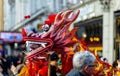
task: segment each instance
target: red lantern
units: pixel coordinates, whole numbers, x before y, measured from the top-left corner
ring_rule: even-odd
[[[27,15],[23,17],[26,19],[31,17],[29,16],[31,15]]]
[[[30,15],[28,15],[27,18],[30,18]]]
[[[24,16],[25,20],[27,17],[28,16]]]

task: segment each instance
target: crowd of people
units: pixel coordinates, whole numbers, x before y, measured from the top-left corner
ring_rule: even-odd
[[[94,73],[97,65],[96,60],[97,60],[96,58],[91,52],[87,51],[80,51],[78,52],[77,52],[73,55],[72,62],[73,67],[69,72],[65,74],[65,76],[66,76],[97,76],[93,74],[96,74]],[[13,56],[2,57],[2,55],[0,55],[0,76],[29,76],[29,70],[27,69],[29,69],[28,65],[29,67],[29,62],[25,57],[25,55],[22,55],[21,58],[18,54],[18,56],[12,55]],[[46,60],[43,64],[41,69],[38,72],[36,76],[47,76],[49,75],[47,74],[51,74],[48,76],[60,76],[64,76],[62,73],[62,68],[63,70],[62,64],[61,57],[60,55],[56,53],[52,53],[51,55],[50,53],[50,62],[48,58],[46,59],[48,60],[44,59],[45,60]],[[115,60],[113,63],[112,68],[114,70],[110,72],[113,72],[111,76],[120,76],[120,60]],[[107,62],[107,59],[103,57],[98,58],[103,61]],[[107,76],[105,75],[97,75],[100,76]],[[35,68],[34,69],[35,71]]]
[[[49,55],[50,59],[49,61],[49,58],[45,58],[41,59],[44,60],[44,63],[39,62],[38,64],[42,66],[39,66],[40,69],[39,70],[36,74],[38,74],[35,76],[48,76],[49,73],[49,76],[93,76],[97,76],[93,74],[95,74],[96,67],[98,66],[97,60],[94,54],[88,51],[77,51],[73,54],[72,58],[72,62],[73,68],[72,68],[64,75],[63,74],[63,66],[62,62],[61,55],[54,52],[53,53]],[[0,52],[0,76],[29,76],[29,69],[28,71],[30,63],[27,59],[24,53],[19,54],[18,55],[16,51],[15,54],[14,52],[11,56],[5,55],[7,56],[3,56]],[[112,65],[111,64],[113,70],[112,71],[111,70],[112,74],[111,76],[120,76],[120,60],[115,60]],[[100,60],[105,62],[108,63],[108,60],[104,57],[99,57]],[[101,75],[97,75],[100,76],[107,76],[103,74]],[[65,68],[70,68],[66,66]],[[68,64],[71,65],[71,63]],[[34,69],[35,71],[35,68]]]
[[[24,53],[19,53],[19,55],[17,51],[15,51],[11,54],[13,55],[6,55],[8,54],[2,55],[4,54],[0,53],[0,76],[12,76],[13,74],[13,72],[11,70],[11,66],[15,65],[13,66],[15,67],[19,65],[19,64],[23,63],[24,55],[25,57]]]

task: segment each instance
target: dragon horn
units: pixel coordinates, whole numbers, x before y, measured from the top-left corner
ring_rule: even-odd
[[[23,27],[22,29],[22,36],[27,36],[27,33],[25,29]]]

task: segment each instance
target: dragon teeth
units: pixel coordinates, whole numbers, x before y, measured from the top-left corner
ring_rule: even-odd
[[[46,43],[42,43],[41,46],[45,48],[46,46],[45,47]]]

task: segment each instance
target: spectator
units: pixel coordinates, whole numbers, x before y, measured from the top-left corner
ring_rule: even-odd
[[[23,63],[16,66],[12,65],[11,68],[12,73],[13,71],[13,75],[14,75],[17,76],[15,75],[20,76],[29,76],[28,70],[28,66],[29,62],[25,57]]]
[[[2,72],[3,72],[3,69],[1,64],[0,67],[0,76],[4,76]]]
[[[56,73],[57,67],[58,55],[54,53],[50,55],[50,61],[51,59],[50,64],[50,68],[51,72],[50,70],[50,76],[57,76]]]
[[[120,76],[120,60],[118,58],[117,63],[117,67],[116,76]]]
[[[93,76],[94,68],[96,59],[94,55],[91,53],[87,51],[82,51],[84,52],[76,52],[73,57],[73,69],[65,76]]]
[[[114,71],[113,73],[115,76],[118,70],[118,65],[117,60],[115,60],[112,65]]]
[[[108,62],[107,58],[106,58],[102,56],[101,58],[100,56],[100,60],[105,61],[103,62]]]
[[[62,64],[61,59],[58,59],[57,64],[58,62],[57,69],[57,76],[62,76]]]
[[[7,62],[5,58],[3,58],[1,52],[0,55],[0,65],[2,69],[2,72],[4,76],[8,76],[7,67],[7,63],[5,62]]]

